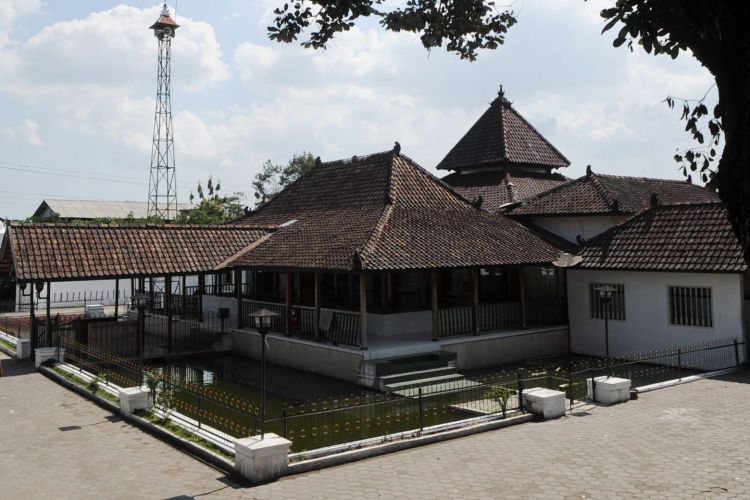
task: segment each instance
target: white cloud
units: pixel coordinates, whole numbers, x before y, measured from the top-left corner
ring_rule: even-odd
[[[158,18],[159,8],[139,9],[125,5],[119,5],[109,10],[94,12],[82,19],[54,22],[24,42],[15,44],[0,55],[13,61],[13,66],[6,62],[6,73],[0,85],[0,89],[21,94],[58,93],[64,86],[94,85],[134,89],[154,80],[156,65],[156,42],[146,29]],[[173,43],[173,73],[176,87],[199,91],[210,84],[228,79],[231,75],[228,66],[224,63],[219,43],[210,24],[181,16],[179,29]]]
[[[0,49],[9,41],[9,33],[18,18],[37,12],[42,6],[41,0],[2,0],[0,3]]]
[[[39,135],[39,124],[34,121],[29,119],[26,119],[16,127],[8,127],[0,128],[0,136],[7,140],[23,142],[38,148],[44,146],[44,142]]]

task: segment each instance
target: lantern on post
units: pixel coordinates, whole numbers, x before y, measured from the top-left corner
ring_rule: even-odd
[[[261,361],[262,365],[261,396],[261,439],[264,439],[264,434],[266,415],[266,337],[272,325],[273,319],[279,317],[278,314],[265,308],[263,308],[249,315],[261,338]]]

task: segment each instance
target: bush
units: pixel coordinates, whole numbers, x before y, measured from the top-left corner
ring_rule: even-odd
[[[497,402],[500,406],[502,413],[503,418],[507,417],[506,416],[507,405],[509,398],[516,394],[516,391],[507,388],[501,385],[496,385],[491,387],[485,395],[486,399],[491,399]]]

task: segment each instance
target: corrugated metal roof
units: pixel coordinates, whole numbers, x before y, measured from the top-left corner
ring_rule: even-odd
[[[117,201],[77,200],[45,199],[36,211],[34,216],[43,216],[47,207],[59,217],[63,219],[98,219],[102,218],[121,219],[127,218],[131,215],[135,218],[145,218],[148,214],[148,206],[147,202]],[[188,203],[181,203],[177,205],[180,211],[193,209],[195,205]]]

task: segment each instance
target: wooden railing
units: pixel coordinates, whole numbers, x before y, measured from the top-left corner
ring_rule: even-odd
[[[327,309],[321,309],[321,313],[329,311],[333,314],[330,329],[326,331],[319,331],[317,338],[330,341],[335,344],[340,344],[350,346],[359,346],[361,329],[360,314],[355,312]],[[264,308],[277,313],[280,317],[274,318],[271,328],[271,332],[286,333],[286,322],[288,318],[287,305],[279,303],[264,302],[247,299],[242,300],[243,305],[244,325],[253,328],[253,323],[250,315],[259,310]],[[299,310],[299,320],[294,324],[290,324],[289,334],[305,338],[316,338],[316,320],[314,307],[294,305],[290,307]]]
[[[499,302],[501,303],[480,304],[479,309],[479,331],[489,331],[521,327],[521,306],[520,302]]]
[[[455,306],[453,307],[439,309],[438,318],[439,321],[438,332],[439,337],[445,337],[469,334],[473,332],[473,306]]]
[[[478,331],[483,332],[523,327],[521,305],[520,301],[479,304],[478,317]],[[457,306],[440,309],[438,316],[439,322],[438,333],[439,337],[445,337],[472,334],[475,330],[472,305]],[[567,322],[567,304],[565,299],[546,299],[548,300],[526,301],[526,325],[546,325],[561,324]]]
[[[526,305],[526,310],[527,324],[534,325],[549,325],[562,324],[567,322],[567,303],[566,299],[556,298],[554,299],[543,299],[532,301],[528,301]]]

